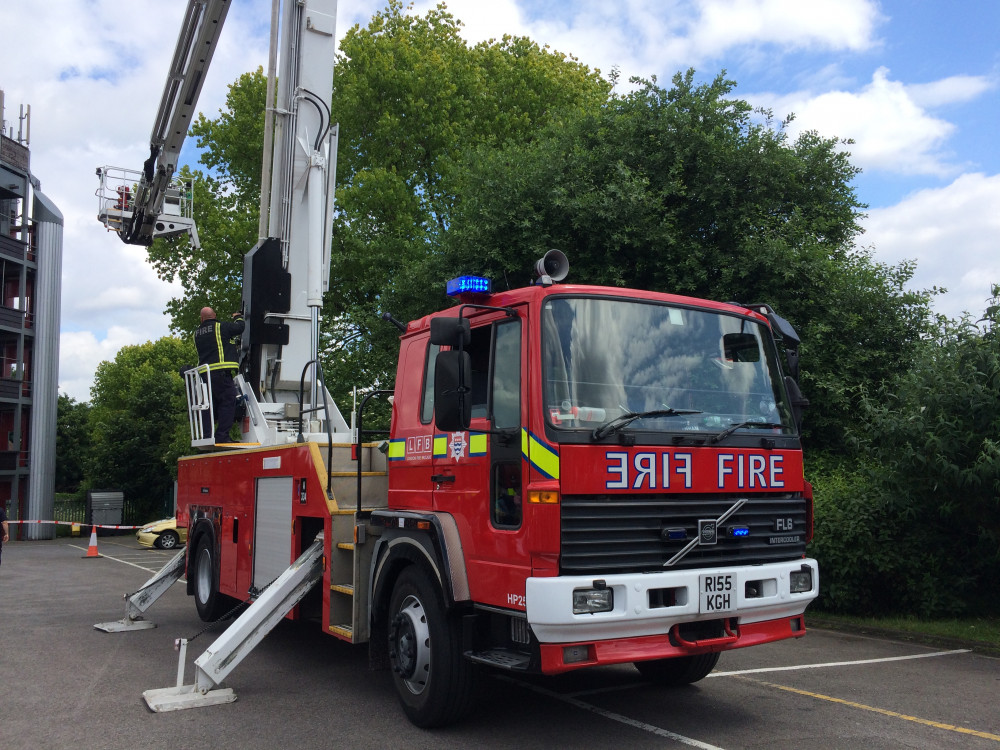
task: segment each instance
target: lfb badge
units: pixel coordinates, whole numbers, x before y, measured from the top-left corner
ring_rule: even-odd
[[[465,432],[455,432],[450,435],[449,447],[450,451],[450,457],[457,460],[465,456],[468,445]]]

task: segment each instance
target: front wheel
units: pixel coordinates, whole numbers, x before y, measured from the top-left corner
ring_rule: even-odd
[[[212,622],[218,619],[223,612],[225,604],[223,595],[219,594],[219,585],[214,546],[210,534],[203,534],[199,539],[196,547],[193,567],[194,583],[194,594],[196,606],[199,616],[204,622]]]
[[[155,545],[164,550],[170,550],[176,548],[179,542],[179,537],[177,533],[170,530],[168,530],[159,535]]]
[[[648,661],[634,662],[636,668],[645,679],[657,685],[671,687],[686,685],[696,682],[704,678],[715,668],[720,656],[719,652]]]
[[[390,602],[387,625],[389,652],[394,684],[404,711],[411,722],[420,727],[439,727],[458,721],[473,708],[478,669],[462,655],[459,621],[446,612],[440,591],[414,566],[402,572],[394,587]]]

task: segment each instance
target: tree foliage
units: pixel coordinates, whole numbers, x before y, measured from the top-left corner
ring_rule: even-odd
[[[89,418],[90,406],[87,402],[80,403],[65,394],[59,394],[57,404],[56,462],[55,471],[55,491],[61,493],[76,493],[84,480],[86,463],[90,448],[90,439]]]
[[[816,553],[825,569],[825,605],[834,609],[865,612],[908,612],[923,616],[959,614],[970,611],[1000,612],[994,593],[1000,585],[1000,306],[995,298],[977,325],[967,317],[957,322],[939,319],[939,335],[924,342],[911,368],[891,381],[866,391],[862,400],[863,414],[855,433],[860,453],[868,458],[848,481],[843,473],[833,472],[829,496],[818,492]]]
[[[729,97],[735,84],[720,75],[709,83],[696,84],[693,71],[676,75],[669,90],[647,81],[634,93],[609,99],[602,109],[550,125],[530,143],[513,142],[500,149],[480,149],[459,182],[460,201],[446,240],[447,264],[466,272],[484,272],[513,286],[524,283],[535,259],[554,246],[569,255],[573,281],[642,288],[713,299],[770,303],[800,330],[807,393],[815,407],[808,416],[813,444],[829,447],[843,446],[843,425],[850,422],[850,388],[858,382],[876,383],[905,367],[909,352],[920,338],[928,312],[928,295],[902,289],[912,272],[910,265],[891,267],[874,262],[868,252],[853,250],[861,209],[851,182],[858,171],[835,141],[807,132],[791,143],[782,127],[756,116],[749,103]]]
[[[160,512],[171,490],[176,473],[176,459],[189,449],[186,404],[181,369],[198,363],[192,340],[165,337],[153,342],[123,347],[112,361],[104,361],[98,366],[91,392],[90,424],[92,445],[87,474],[90,488],[121,488],[127,498],[147,513],[154,515]]]
[[[415,276],[423,257],[437,252],[457,201],[455,178],[478,145],[497,147],[512,141],[529,142],[539,128],[571,113],[601,106],[611,86],[598,75],[573,59],[523,38],[507,37],[470,47],[459,35],[460,23],[441,6],[421,16],[409,15],[400,1],[393,0],[365,26],[355,26],[345,34],[335,72],[332,108],[334,120],[339,122],[338,183],[331,284],[324,312],[328,383],[342,395],[352,386],[391,381],[397,345],[396,331],[379,320],[386,309],[406,320],[445,304],[438,277]],[[206,303],[226,312],[239,305],[243,254],[255,244],[266,82],[261,70],[243,75],[230,87],[225,107],[214,120],[200,114],[191,131],[203,151],[199,160],[209,171],[185,171],[195,178],[195,216],[203,248],[192,252],[183,240],[156,241],[149,256],[161,279],[180,279],[184,292],[168,304],[172,330],[185,333],[197,325],[197,310]]]
[[[331,287],[325,310],[330,344],[328,360],[333,370],[357,384],[385,382],[393,377],[398,333],[379,319],[384,310],[405,321],[446,305],[441,276],[426,260],[438,256],[460,198],[457,179],[478,160],[478,148],[490,150],[515,142],[529,143],[544,126],[601,106],[610,87],[598,74],[569,57],[525,39],[507,36],[469,47],[459,34],[461,24],[441,6],[422,16],[408,15],[400,2],[394,0],[365,27],[355,26],[346,33],[334,78],[333,113],[340,123],[337,200],[339,211],[335,227]]]

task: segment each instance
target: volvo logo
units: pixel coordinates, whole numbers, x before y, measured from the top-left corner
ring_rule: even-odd
[[[715,545],[717,542],[717,523],[715,519],[702,519],[698,521],[698,529],[699,543],[702,545]]]
[[[698,536],[693,539],[665,563],[663,567],[670,567],[674,565],[696,547],[702,545],[714,545],[718,542],[717,533],[718,527],[732,516],[748,502],[750,498],[740,498],[730,508],[717,519],[698,519]]]

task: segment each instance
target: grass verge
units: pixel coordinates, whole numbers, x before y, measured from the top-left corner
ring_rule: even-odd
[[[830,614],[823,612],[810,612],[807,616],[807,626],[891,637],[898,639],[948,647],[963,647],[1000,657],[1000,618],[988,617],[923,620],[911,617],[862,617]]]

